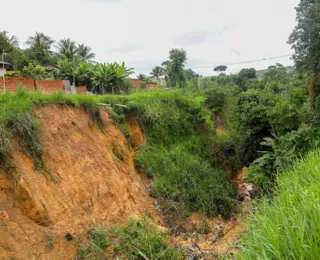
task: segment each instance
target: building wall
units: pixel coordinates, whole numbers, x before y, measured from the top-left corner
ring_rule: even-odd
[[[86,86],[79,86],[77,87],[76,88],[76,93],[79,94],[86,94],[87,92]]]
[[[6,77],[5,79],[6,91],[15,92],[16,92],[19,87],[23,87],[29,91],[35,91],[34,87],[34,83],[33,79],[25,78],[10,78]],[[39,92],[46,93],[52,93],[58,91],[64,91],[63,85],[63,81],[61,80],[36,80],[37,89]],[[0,90],[3,91],[3,79],[4,78],[0,77]]]
[[[135,79],[131,79],[132,83],[133,86],[140,89],[141,88],[141,84],[146,81]],[[156,83],[147,83],[146,85],[146,89],[154,89],[158,87],[158,84]]]

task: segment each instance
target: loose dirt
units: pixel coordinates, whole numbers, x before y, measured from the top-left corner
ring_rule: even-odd
[[[76,241],[78,236],[90,226],[107,226],[123,223],[128,217],[140,217],[149,212],[157,225],[162,223],[156,212],[140,177],[135,170],[132,153],[124,136],[105,110],[102,115],[105,126],[102,131],[95,126],[83,109],[56,105],[50,105],[37,108],[34,113],[41,123],[41,131],[40,138],[43,149],[43,155],[48,171],[42,173],[35,170],[32,160],[26,155],[18,140],[14,140],[16,144],[12,155],[17,171],[10,177],[0,169],[0,258],[27,259],[73,259],[76,252]],[[74,240],[68,241],[64,238],[67,233],[73,234]],[[141,135],[135,143],[141,143]],[[133,132],[133,136],[138,136],[137,130]]]

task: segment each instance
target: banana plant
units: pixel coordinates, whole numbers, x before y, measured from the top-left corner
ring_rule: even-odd
[[[93,67],[93,73],[92,80],[95,90],[95,87],[99,87],[100,91],[100,92],[104,94],[106,91],[106,87],[110,86],[114,77],[114,72],[112,68],[107,64],[103,63],[99,64],[98,64]]]

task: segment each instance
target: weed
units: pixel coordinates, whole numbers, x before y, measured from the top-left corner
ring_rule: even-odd
[[[84,260],[89,259],[95,260],[105,259],[104,255],[106,250],[109,246],[109,245],[106,239],[106,231],[102,229],[91,229],[89,230],[88,230],[86,235],[88,240],[88,245],[85,247],[80,247],[77,252],[76,259],[80,260]]]
[[[54,239],[53,235],[49,232],[46,232],[45,234],[46,244],[49,250],[52,250],[54,247]]]
[[[115,255],[125,255],[127,259],[154,259],[165,260],[181,259],[181,253],[168,245],[166,241],[167,239],[166,234],[160,232],[149,222],[147,218],[139,220],[130,220],[126,226],[122,228],[118,227],[112,227],[110,230],[110,239],[112,242]]]

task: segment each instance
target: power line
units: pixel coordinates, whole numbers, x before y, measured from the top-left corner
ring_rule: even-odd
[[[258,62],[262,61],[271,60],[287,57],[289,57],[293,55],[291,54],[287,55],[285,55],[272,57],[255,60],[245,61],[241,62],[229,63],[217,63],[214,65],[210,65],[195,67],[185,67],[188,69],[197,69],[208,68],[212,68],[216,66],[217,65],[221,65],[230,66],[235,65],[246,64]],[[150,70],[154,68],[152,68],[133,68],[136,70]]]

